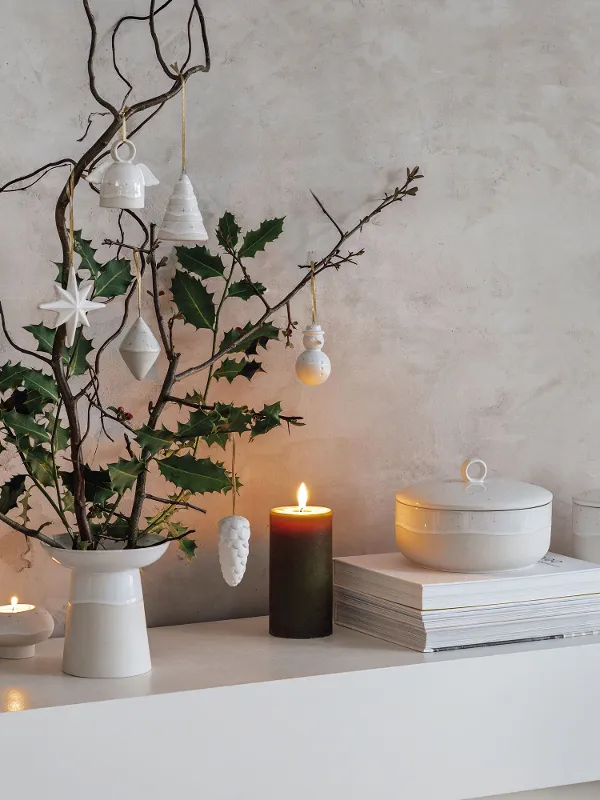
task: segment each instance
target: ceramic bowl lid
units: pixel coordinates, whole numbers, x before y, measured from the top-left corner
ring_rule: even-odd
[[[396,501],[401,504],[419,508],[466,511],[491,511],[522,510],[548,505],[552,500],[552,494],[544,488],[523,482],[501,479],[486,480],[487,466],[481,459],[472,459],[464,462],[461,469],[462,478],[443,480],[431,480],[409,486],[396,495]]]
[[[580,494],[573,497],[573,502],[575,505],[600,508],[600,489],[595,489]]]

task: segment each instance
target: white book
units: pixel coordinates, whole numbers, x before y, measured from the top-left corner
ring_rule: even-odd
[[[448,573],[431,570],[414,565],[398,553],[345,557],[334,559],[334,584],[341,588],[404,605],[419,610],[429,610],[532,601],[588,594],[600,593],[600,565],[550,553],[533,566],[525,569],[503,572],[479,574]]]

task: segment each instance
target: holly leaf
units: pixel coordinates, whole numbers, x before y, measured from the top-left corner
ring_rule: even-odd
[[[208,413],[202,409],[198,409],[190,414],[188,421],[184,423],[179,423],[175,437],[179,440],[188,440],[203,437],[214,432],[221,415],[214,412]]]
[[[235,378],[239,376],[245,377],[249,380],[259,371],[264,372],[261,363],[255,360],[249,361],[245,359],[238,361],[230,358],[226,358],[218,369],[214,373],[214,378],[217,380],[224,378],[231,384]]]
[[[19,363],[12,365],[10,361],[0,367],[0,393],[10,390],[14,390],[23,386],[24,375],[28,372],[28,368]]]
[[[231,404],[217,403],[215,409],[223,418],[228,433],[243,433],[250,429],[253,419],[252,414],[246,406],[242,407],[237,407]]]
[[[115,491],[112,487],[108,470],[94,470],[85,463],[83,469],[85,484],[85,498],[87,502],[102,505],[114,495]],[[60,476],[63,483],[67,489],[68,493],[72,495],[74,488],[73,472],[61,472]]]
[[[164,426],[160,429],[155,430],[145,425],[136,432],[137,443],[143,448],[147,450],[154,455],[162,450],[167,449],[174,443],[175,437],[173,433],[165,428]]]
[[[234,248],[237,244],[240,231],[240,228],[236,221],[234,215],[226,211],[219,221],[216,231],[217,239],[219,243],[225,250]]]
[[[127,259],[113,259],[102,266],[102,271],[95,279],[95,297],[111,298],[125,294],[133,279],[130,263]]]
[[[242,246],[239,251],[240,258],[250,257],[254,257],[258,251],[264,251],[265,245],[277,239],[282,234],[284,218],[277,218],[263,221],[257,230],[248,231],[244,238]]]
[[[215,322],[215,309],[213,301],[213,295],[208,292],[202,282],[182,271],[177,271],[171,285],[171,292],[178,309],[185,321],[198,329],[206,328],[212,330]]]
[[[35,422],[30,415],[21,414],[13,410],[9,412],[5,412],[1,414],[1,419],[17,437],[23,436],[33,440],[34,444],[39,444],[50,441],[50,435],[47,429]]]
[[[85,240],[82,235],[82,230],[74,231],[74,249],[81,257],[81,263],[79,268],[89,270],[91,277],[95,279],[98,277],[102,269],[102,265],[95,260],[95,251],[92,246],[92,240]],[[58,266],[62,274],[62,264]]]
[[[138,475],[142,472],[145,467],[144,463],[136,458],[130,459],[119,458],[117,462],[107,465],[110,478],[111,485],[115,492],[122,494],[133,486]]]
[[[77,376],[86,372],[88,368],[87,356],[93,349],[93,345],[91,341],[86,339],[80,331],[72,348],[64,348],[63,353],[63,362],[68,369],[70,376]],[[51,354],[57,329],[50,328],[41,323],[37,325],[24,326],[24,329],[28,331],[33,335],[37,342],[39,351],[44,353]]]
[[[261,412],[259,417],[256,418],[251,430],[251,440],[268,432],[281,424],[280,416],[281,412],[281,405],[279,401],[270,405],[265,405]]]
[[[207,446],[210,447],[215,444],[219,446],[225,451],[229,438],[228,433],[222,432],[218,432],[216,433],[210,434],[204,437],[204,441]]]
[[[34,478],[44,486],[49,486],[54,484],[54,474],[52,461],[50,452],[42,447],[38,446],[27,452],[26,460]]]
[[[237,297],[245,301],[246,301],[252,297],[262,295],[266,291],[266,287],[262,284],[258,282],[254,282],[244,279],[240,281],[232,283],[229,288],[228,297]]]
[[[54,417],[50,416],[49,428],[53,442],[54,453],[66,449],[70,441],[70,428],[61,426],[60,423],[54,426]]]
[[[203,246],[187,247],[181,246],[175,248],[178,260],[181,267],[189,272],[193,273],[204,279],[219,277],[223,278],[224,266],[220,256],[211,254],[207,247]]]
[[[10,478],[2,487],[0,491],[0,513],[6,514],[17,506],[19,499],[25,490],[25,484],[27,476],[23,475],[17,475]]]
[[[27,369],[23,375],[23,384],[25,388],[34,391],[47,398],[53,402],[58,404],[59,396],[57,385],[54,378],[45,374],[38,370],[32,369]]]
[[[198,546],[194,540],[187,537],[184,537],[178,541],[179,549],[182,551],[186,558],[190,561],[194,558],[196,550]]]
[[[34,416],[42,412],[49,401],[47,398],[43,397],[37,392],[24,389],[16,389],[5,400],[0,402],[0,410],[5,411],[9,411],[14,410],[21,414],[30,414]]]
[[[237,342],[237,345],[232,352],[243,352],[247,355],[256,355],[259,344],[265,350],[269,340],[278,340],[280,331],[276,326],[269,322],[265,323],[255,331],[249,332],[255,325],[249,321],[242,329],[240,327],[231,329],[225,333],[220,344],[220,350],[224,349]]]
[[[195,459],[190,453],[182,456],[172,455],[158,462],[159,470],[165,478],[179,488],[193,492],[202,494],[210,492],[225,492],[231,488],[231,480],[222,463],[217,463],[209,459]]]

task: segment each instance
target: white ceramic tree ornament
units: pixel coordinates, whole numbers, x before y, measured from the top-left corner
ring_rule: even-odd
[[[99,205],[106,208],[127,209],[139,209],[144,208],[145,200],[145,187],[159,184],[158,180],[144,164],[133,164],[136,153],[135,145],[129,140],[123,138],[112,145],[111,152],[112,161],[104,162],[86,176],[86,180],[91,183],[100,186],[100,196]]]
[[[235,435],[231,433],[232,451],[232,515],[221,519],[218,524],[219,538],[219,557],[223,578],[228,585],[234,587],[240,583],[245,573],[249,553],[250,523],[246,518],[235,514],[236,507],[237,485],[235,470],[236,455],[235,450]]]
[[[158,234],[159,240],[168,241],[202,242],[209,239],[198,204],[191,181],[186,173],[187,158],[186,153],[186,82],[175,64],[175,66],[182,82],[181,92],[182,96],[181,127],[181,174],[170,197],[162,224]]]
[[[312,310],[312,324],[308,325],[303,333],[303,344],[305,349],[297,358],[295,367],[296,375],[302,383],[311,386],[319,385],[327,380],[331,372],[331,363],[329,357],[322,351],[325,335],[323,329],[316,321],[316,288],[314,268],[314,263],[311,263],[311,288]]]
[[[169,200],[162,224],[158,234],[159,239],[165,241],[178,241],[199,242],[206,241],[208,237],[192,184],[184,170],[177,183]]]
[[[136,276],[138,295],[138,316],[121,343],[119,351],[123,359],[133,376],[139,381],[144,379],[157,359],[160,352],[160,346],[149,327],[141,315],[141,272],[138,260],[138,252],[134,249],[134,263],[136,271]]]

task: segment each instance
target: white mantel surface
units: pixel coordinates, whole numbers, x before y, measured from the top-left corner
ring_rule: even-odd
[[[150,632],[154,666],[151,674],[131,679],[106,681],[71,678],[60,673],[61,639],[44,643],[33,660],[0,662],[0,745],[3,795],[28,799],[43,791],[44,800],[153,798],[202,796],[208,800],[277,800],[393,798],[401,794],[414,800],[455,800],[600,779],[596,722],[600,717],[600,642],[593,638],[424,655],[338,628],[330,639],[306,641],[277,640],[268,636],[266,619],[259,618],[155,629]]]

